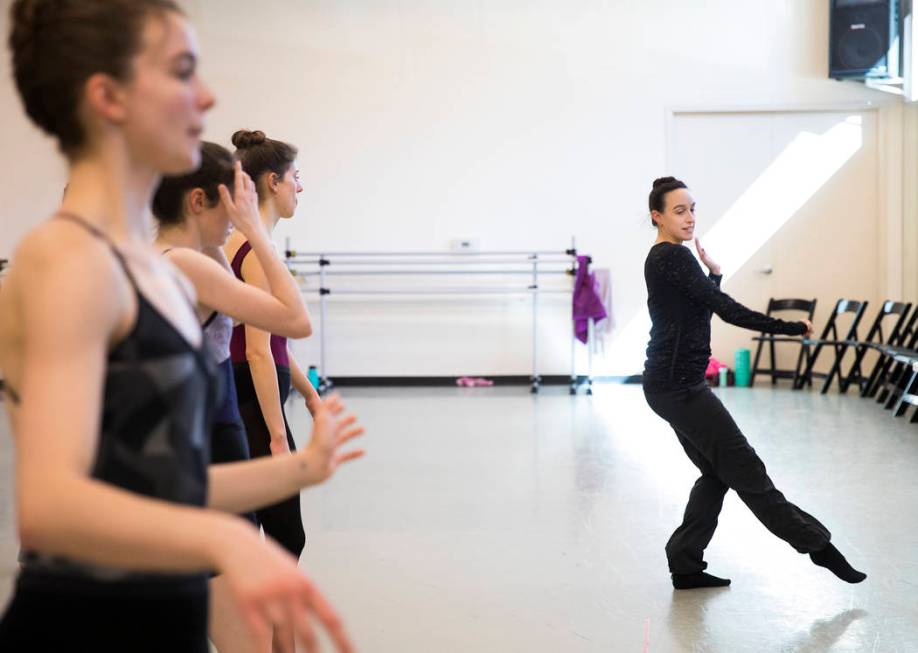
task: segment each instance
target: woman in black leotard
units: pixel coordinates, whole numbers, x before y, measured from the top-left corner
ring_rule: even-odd
[[[309,613],[319,616],[342,650],[351,650],[342,627],[325,601],[289,555],[271,542],[263,542],[252,525],[228,513],[250,510],[276,497],[280,476],[289,489],[304,485],[303,460],[277,461],[286,472],[251,461],[207,469],[209,425],[215,398],[213,365],[202,351],[202,336],[189,286],[148,241],[146,210],[161,173],[186,173],[198,164],[203,116],[214,100],[196,74],[197,49],[188,23],[171,0],[14,0],[10,15],[13,76],[27,112],[36,124],[56,138],[69,163],[69,188],[60,213],[28,233],[18,246],[0,298],[0,367],[11,391],[8,409],[15,437],[18,528],[26,559],[12,600],[0,624],[0,651],[59,651],[206,652],[207,572],[223,573],[247,622],[260,632],[277,622],[296,629],[307,644],[314,642]],[[349,427],[335,416],[341,405],[319,405],[312,439],[326,443],[324,455],[328,462]],[[310,473],[315,481],[329,470],[318,457]]]
[[[665,547],[674,586],[679,589],[724,586],[731,582],[705,573],[704,551],[714,533],[726,490],[732,489],[770,531],[847,582],[861,582],[866,576],[852,568],[829,541],[830,533],[820,522],[785,499],[769,479],[764,465],[719,400],[705,384],[704,373],[710,357],[710,321],[713,312],[731,324],[759,332],[805,336],[813,331],[810,321],[788,322],[772,318],[742,306],[720,290],[721,271],[696,239],[698,254],[711,273],[706,276],[689,249],[682,244],[694,238],[695,203],[684,183],[671,177],[655,180],[648,204],[659,235],[645,262],[645,276],[652,327],[643,377],[644,394],[650,407],[672,426],[682,447],[701,473],[691,492],[683,521]]]

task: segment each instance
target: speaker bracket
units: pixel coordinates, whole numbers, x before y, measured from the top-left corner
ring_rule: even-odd
[[[900,77],[868,79],[862,80],[866,87],[888,93],[900,96],[905,95],[905,79]]]

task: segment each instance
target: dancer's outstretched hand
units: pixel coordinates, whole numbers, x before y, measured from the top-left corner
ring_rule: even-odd
[[[263,639],[273,628],[288,632],[293,631],[296,640],[310,653],[318,652],[319,646],[313,623],[317,619],[328,633],[340,653],[352,653],[354,649],[337,614],[316,586],[297,566],[296,560],[269,537],[262,541],[256,530],[241,522],[238,536],[225,540],[218,555],[218,570],[225,578],[235,601],[247,625],[258,639]],[[293,638],[280,638],[283,653],[295,653],[287,647]]]
[[[803,337],[808,337],[814,333],[814,327],[811,321],[806,319],[800,321],[806,326],[806,331],[803,335]]]
[[[221,184],[218,189],[221,200],[234,227],[250,240],[258,234],[266,235],[264,226],[260,217],[256,187],[249,175],[242,170],[241,162],[237,161],[234,165],[234,187],[232,195],[226,185]]]
[[[702,262],[709,270],[713,275],[718,276],[721,274],[721,269],[719,265],[711,259],[704,247],[702,245],[699,238],[695,237],[695,241],[696,249]]]
[[[323,482],[332,476],[339,466],[364,455],[364,450],[358,449],[345,452],[340,451],[341,447],[350,440],[363,434],[365,429],[356,425],[357,416],[344,414],[344,406],[339,395],[333,394],[326,399],[314,403],[313,420],[313,431],[310,441],[301,454],[306,466],[304,484],[311,485]]]

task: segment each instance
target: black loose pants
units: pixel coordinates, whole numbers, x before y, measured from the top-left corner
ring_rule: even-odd
[[[703,559],[704,551],[713,536],[726,492],[732,488],[767,529],[803,554],[819,550],[828,544],[831,534],[819,521],[790,502],[775,487],[767,474],[765,466],[723,405],[704,382],[689,388],[660,393],[645,392],[645,397],[652,410],[671,425],[687,455],[701,472],[691,491],[682,523],[672,535],[665,548],[671,573],[686,574],[702,571],[707,565]]]

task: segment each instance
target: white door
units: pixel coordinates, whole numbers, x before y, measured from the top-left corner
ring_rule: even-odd
[[[672,122],[668,170],[688,184],[696,198],[698,233],[711,254],[724,266],[724,289],[742,304],[764,312],[770,297],[817,298],[816,326],[819,331],[839,297],[871,301],[863,325],[872,320],[880,302],[878,254],[879,223],[877,117],[873,111],[849,112],[676,113]],[[712,331],[713,355],[732,367],[735,350],[743,346],[755,351],[750,332],[732,327],[715,318]],[[795,350],[779,347],[779,367],[787,367],[797,360]],[[816,369],[826,371],[833,356],[825,351]]]

